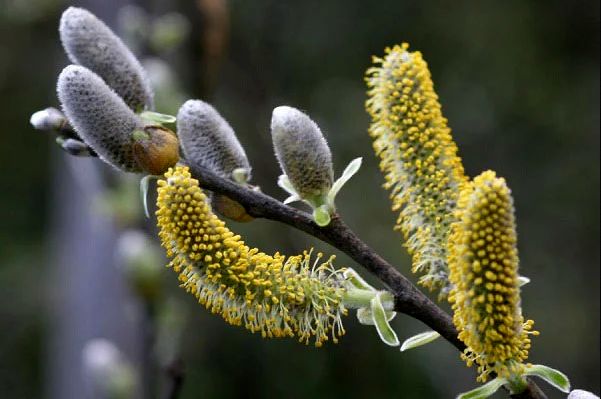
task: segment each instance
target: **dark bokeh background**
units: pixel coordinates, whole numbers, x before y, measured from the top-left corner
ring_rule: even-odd
[[[533,280],[523,291],[524,315],[535,320],[541,335],[534,340],[530,361],[557,367],[570,376],[573,386],[599,392],[599,2],[446,1],[320,1],[230,0],[225,15],[218,16],[222,1],[152,1],[137,3],[156,15],[178,10],[191,21],[190,37],[178,49],[164,54],[185,93],[211,101],[233,125],[253,164],[255,181],[265,192],[284,199],[275,182],[279,173],[272,152],[268,128],[272,107],[286,103],[305,110],[322,126],[332,149],[337,173],[354,157],[364,156],[364,167],[339,196],[339,212],[368,243],[406,274],[410,267],[398,233],[392,231],[394,220],[368,136],[363,75],[372,54],[383,54],[383,47],[406,41],[423,52],[470,177],[490,167],[508,180],[515,196],[522,273]],[[114,24],[118,1],[0,0],[0,168],[2,174],[0,238],[0,396],[13,398],[58,397],[64,384],[76,384],[79,374],[61,380],[53,370],[61,369],[59,351],[71,352],[68,339],[61,341],[59,314],[70,315],[59,298],[76,283],[57,263],[70,250],[97,245],[93,237],[56,242],[65,219],[80,221],[86,217],[70,202],[79,191],[60,188],[75,178],[65,165],[66,155],[47,137],[31,128],[28,122],[31,112],[57,103],[54,86],[57,74],[68,62],[60,47],[57,26],[61,11],[70,4],[84,4]],[[182,398],[211,397],[361,398],[365,397],[448,398],[475,385],[473,371],[465,368],[453,348],[441,341],[403,355],[379,342],[373,329],[358,324],[352,316],[346,319],[347,335],[339,345],[316,349],[288,341],[269,341],[227,325],[204,310],[176,286],[176,277],[167,270],[163,275],[171,297],[178,298],[188,313],[181,354],[187,371]],[[295,253],[312,246],[329,253],[331,248],[303,234],[264,220],[244,225],[232,224],[250,243],[268,251]],[[392,323],[401,338],[424,330],[422,324],[402,315]],[[115,342],[136,342],[135,333],[122,326],[110,330]],[[70,159],[70,165],[85,171],[91,161]],[[356,267],[347,257],[340,255],[337,264]],[[77,264],[84,269],[105,260]],[[99,297],[114,297],[114,292],[100,292]],[[551,398],[563,396],[545,387]]]

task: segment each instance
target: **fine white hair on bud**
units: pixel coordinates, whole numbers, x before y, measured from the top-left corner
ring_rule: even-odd
[[[308,116],[296,108],[285,106],[280,106],[273,109],[271,124],[272,137],[275,153],[282,170],[287,176],[294,189],[302,199],[319,202],[318,198],[326,196],[333,184],[333,169],[331,152],[325,139],[317,124]]]
[[[571,391],[567,399],[598,399],[600,398],[596,395],[590,392],[578,389]]]
[[[65,114],[81,138],[105,161],[115,167],[128,172],[140,172],[141,170],[136,161],[132,147],[132,133],[136,130],[140,130],[144,128],[142,121],[124,102],[98,75],[84,67],[75,65],[69,65],[60,73],[57,84],[57,93]]]
[[[177,117],[177,131],[186,160],[189,165],[203,167],[209,169],[223,177],[242,183],[247,182],[250,178],[251,167],[244,150],[237,138],[233,129],[214,107],[207,103],[200,100],[188,100],[179,109]]]
[[[136,58],[120,39],[114,33],[111,29],[90,12],[82,8],[70,7],[62,15],[59,28],[61,41],[66,52],[72,62],[86,67],[100,76],[124,101],[130,108],[137,112],[153,108],[153,93],[140,62]]]

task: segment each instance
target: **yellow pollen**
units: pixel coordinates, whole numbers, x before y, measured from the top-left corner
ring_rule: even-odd
[[[302,255],[287,258],[277,253],[271,256],[246,246],[239,235],[234,235],[212,211],[208,199],[186,167],[179,166],[166,172],[163,179],[158,180],[157,223],[160,230],[159,235],[168,255],[172,259],[169,265],[178,273],[182,288],[194,295],[202,305],[215,314],[220,314],[229,324],[243,326],[252,332],[259,332],[265,337],[296,337],[305,344],[314,339],[316,346],[321,346],[330,336],[335,343],[344,332],[340,316],[347,314],[341,300],[343,291],[341,270],[334,270],[330,259],[313,267],[315,263],[309,250]]]
[[[468,347],[462,355],[468,366],[476,363],[479,373],[478,380],[484,382],[492,371],[502,377],[521,372],[530,347],[530,334],[535,335],[539,332],[532,331],[533,321],[524,319],[521,313],[518,280],[518,266],[519,262],[516,245],[517,241],[512,197],[504,179],[496,177],[495,172],[487,171],[477,177],[461,191],[458,201],[455,221],[451,226],[448,261],[451,281],[454,286],[449,296],[454,312],[454,323],[459,331],[459,337]],[[496,259],[502,259],[502,267]]]
[[[413,258],[413,271],[421,274],[420,283],[431,289],[441,289],[440,296],[445,297],[449,289],[447,259],[447,242],[456,202],[460,191],[468,183],[446,120],[443,115],[427,65],[420,52],[409,52],[407,43],[387,49],[384,58],[374,57],[374,67],[368,69],[366,76],[369,97],[365,106],[372,119],[369,131],[373,139],[373,147],[380,160],[380,167],[385,176],[385,187],[390,190],[393,210],[400,212],[396,228],[403,233],[406,246]]]

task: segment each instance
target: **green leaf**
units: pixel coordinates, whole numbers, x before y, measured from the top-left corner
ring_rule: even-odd
[[[144,211],[147,218],[150,218],[150,216],[148,208],[148,195],[149,183],[151,179],[156,178],[156,176],[152,175],[146,175],[141,179],[140,184],[140,190]]]
[[[413,336],[404,341],[400,349],[401,352],[421,346],[429,343],[435,340],[440,337],[440,334],[434,331],[428,331]]]
[[[158,113],[151,111],[144,111],[139,115],[143,120],[147,122],[160,124],[167,123],[176,123],[176,117],[171,115]]]
[[[539,377],[547,382],[551,385],[563,392],[569,393],[570,389],[570,384],[569,380],[567,376],[561,372],[557,370],[544,365],[532,365],[534,366],[527,367],[524,375],[535,376]]]
[[[521,287],[527,284],[531,281],[528,277],[523,276],[519,276],[518,279],[519,287]]]
[[[396,334],[392,329],[388,322],[386,313],[380,299],[381,293],[379,292],[371,301],[371,311],[373,315],[373,320],[378,333],[380,337],[383,342],[390,346],[398,346],[400,343]]]
[[[375,291],[375,288],[366,282],[355,270],[351,268],[347,268],[343,273],[344,278],[349,282],[355,287],[359,289]]]
[[[495,393],[502,386],[507,383],[507,379],[498,377],[491,381],[475,389],[461,394],[456,397],[456,399],[483,399],[487,398]]]
[[[372,312],[369,308],[359,308],[356,313],[359,323],[363,325],[375,325]],[[396,316],[396,312],[392,311],[386,311],[386,318],[388,322],[392,320]]]
[[[323,205],[313,210],[313,217],[317,225],[321,227],[327,226],[330,222],[331,220],[329,207],[327,205]]]
[[[328,204],[334,209],[334,202],[335,198],[340,190],[349,179],[360,169],[362,163],[362,159],[363,158],[359,157],[350,162],[345,169],[340,177],[336,181],[333,185],[328,194],[327,199]]]

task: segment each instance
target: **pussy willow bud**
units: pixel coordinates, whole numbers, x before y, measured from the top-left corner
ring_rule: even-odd
[[[63,113],[57,109],[52,107],[50,107],[36,112],[31,116],[30,121],[31,125],[37,130],[50,131],[58,131],[65,125],[69,123]]]
[[[244,150],[237,138],[233,129],[223,117],[209,104],[200,100],[188,100],[179,109],[177,117],[177,131],[186,160],[189,165],[204,167],[218,174],[222,177],[234,180],[233,172],[239,170],[246,173],[246,181],[250,179],[251,168]]]
[[[317,124],[305,114],[297,109],[287,106],[278,106],[273,111],[271,125],[272,138],[276,156],[280,164],[282,170],[287,176],[294,189],[302,199],[310,201],[321,202],[320,199],[326,196],[333,184],[333,169],[331,152],[325,139]]]
[[[599,399],[599,396],[596,395],[591,392],[586,391],[578,389],[571,391],[567,399]]]
[[[454,210],[459,192],[467,180],[446,120],[443,116],[428,67],[420,52],[409,52],[407,44],[386,49],[384,58],[374,57],[375,66],[367,70],[366,77],[369,98],[365,105],[373,121],[368,131],[373,139],[373,147],[380,160],[380,167],[386,178],[385,188],[389,189],[394,211],[400,211],[396,228],[403,232],[406,246],[413,259],[413,272],[423,273],[419,282],[430,289],[441,289],[441,297],[445,297],[450,287],[448,280],[447,251],[446,246],[450,225],[454,219]]]
[[[81,141],[76,139],[69,138],[65,139],[60,136],[56,138],[56,142],[60,145],[62,149],[71,155],[76,156],[92,156],[93,151],[88,145]]]
[[[176,136],[167,129],[155,126],[147,126],[99,76],[84,67],[72,65],[65,68],[58,77],[57,92],[65,113],[80,137],[105,161],[115,167],[128,172],[145,172],[153,174],[160,174],[178,161],[178,145]]]
[[[103,160],[119,169],[130,172],[142,172],[134,157],[132,145],[132,133],[136,130],[144,130],[143,122],[123,101],[115,92],[110,89],[100,77],[86,68],[80,66],[72,65],[65,68],[59,76],[57,86],[58,96],[65,113],[78,133],[84,141],[94,149]]]
[[[478,367],[480,381],[486,381],[488,374],[495,372],[499,377],[509,378],[522,375],[530,346],[529,334],[539,334],[531,330],[533,320],[524,321],[521,310],[518,271],[517,239],[512,196],[503,178],[496,178],[495,172],[487,171],[477,177],[461,191],[456,212],[457,220],[452,226],[449,245],[449,257],[450,279],[454,286],[449,296],[454,312],[453,320],[459,332],[459,338],[468,346],[462,357],[470,367],[474,362]]]
[[[251,179],[251,168],[244,150],[237,138],[233,129],[223,117],[209,104],[200,100],[187,100],[178,111],[177,122],[179,138],[188,164],[208,168],[222,177],[244,185]],[[223,195],[212,193],[210,197],[213,208],[220,214],[230,219],[240,222],[247,222],[254,220],[239,203]]]
[[[84,66],[99,75],[124,101],[136,113],[153,107],[153,93],[142,67],[137,59],[118,37],[113,33],[111,29],[90,12],[82,8],[70,7],[62,14],[59,28],[61,40],[64,48],[72,62]]]

